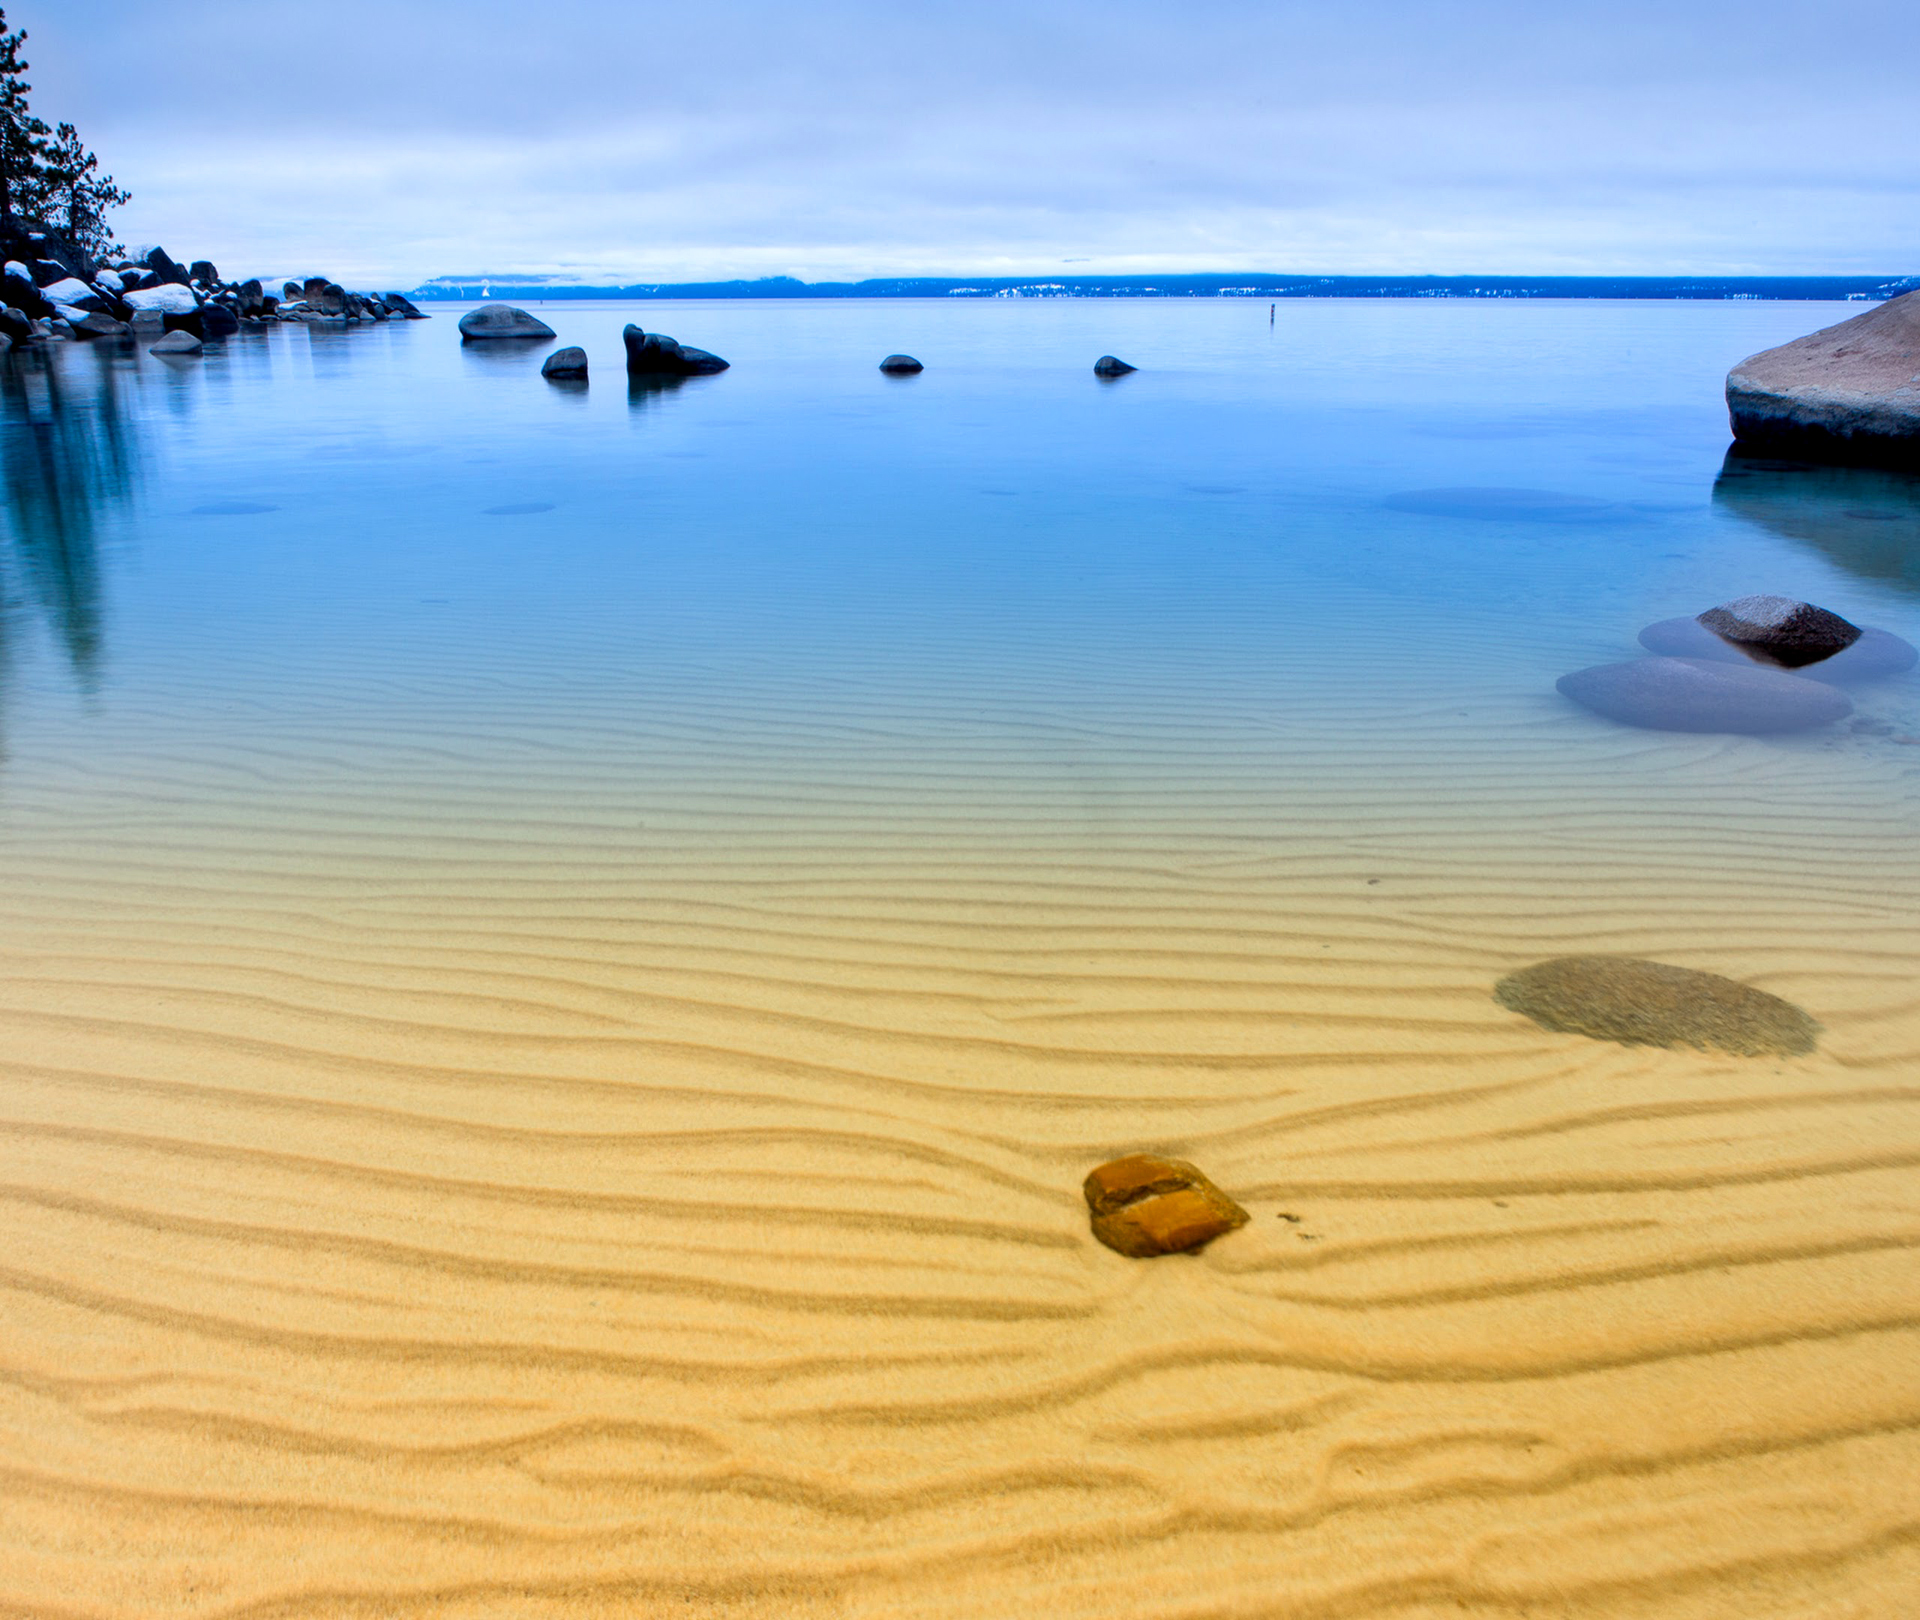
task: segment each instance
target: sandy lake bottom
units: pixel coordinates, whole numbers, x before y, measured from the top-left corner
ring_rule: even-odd
[[[447,308],[407,326],[246,336],[188,367],[92,347],[10,362],[0,698],[0,1615],[63,1620],[700,1620],[1439,1620],[1892,1620],[1920,1588],[1920,675],[1856,686],[1849,720],[1787,738],[1637,732],[1572,707],[1554,679],[1635,652],[1639,627],[1752,591],[1782,591],[1920,641],[1920,480],[1728,467],[1719,379],[1743,355],[1848,314],[1837,305],[1432,302],[1120,301],[545,305],[598,369],[584,392],[541,383],[538,351],[462,352]],[[1552,1034],[1493,1001],[1497,979],[1542,957],[1629,954],[1722,973],[1803,1006],[1824,1030],[1811,1055],[1756,1058]],[[1095,1162],[1142,1149],[1194,1159],[1254,1217],[1196,1256],[1127,1261],[1091,1240],[1079,1182]],[[630,394],[617,335],[628,318],[728,356],[724,376]],[[893,349],[928,364],[904,382],[873,369]],[[1109,350],[1142,369],[1110,385],[1089,370]]]

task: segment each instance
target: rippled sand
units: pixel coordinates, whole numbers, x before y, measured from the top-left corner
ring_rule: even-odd
[[[643,704],[498,686],[484,723],[366,693],[364,715],[220,703],[185,748],[177,719],[126,712],[108,758],[29,748],[8,776],[0,982],[5,1250],[0,1256],[0,1615],[67,1617],[978,1617],[1896,1616],[1920,1589],[1920,1009],[1913,696],[1861,700],[1893,730],[1787,743],[1616,732],[1505,676],[1432,702],[1353,684],[1291,716],[1254,701],[1134,716],[888,696],[850,676],[833,701],[666,691]],[[1541,1031],[1489,999],[1501,973],[1572,950],[1642,954],[1733,975],[1805,1005],[1827,1028],[1816,1054],[1777,1061],[1622,1047]],[[1091,1241],[1078,1183],[1093,1162],[1143,1148],[1194,1158],[1255,1217],[1197,1258],[1128,1262]]]

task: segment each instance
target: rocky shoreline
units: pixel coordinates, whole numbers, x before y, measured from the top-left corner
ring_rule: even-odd
[[[9,240],[0,274],[0,353],[16,345],[64,340],[161,339],[168,353],[189,353],[245,329],[290,322],[342,325],[429,318],[398,292],[353,291],[317,274],[270,291],[259,279],[224,281],[212,261],[196,260],[184,267],[158,245],[119,262],[103,264],[51,232]]]

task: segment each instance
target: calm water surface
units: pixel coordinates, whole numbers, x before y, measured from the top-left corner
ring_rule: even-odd
[[[548,304],[537,311],[596,368],[584,388],[542,382],[543,345],[460,346],[452,307],[426,323],[244,334],[190,362],[80,345],[0,361],[6,511],[0,655],[0,1221],[1,1610],[69,1615],[990,1615],[1039,1599],[1061,1616],[1729,1615],[1870,1613],[1920,1584],[1914,1165],[1920,1164],[1920,677],[1857,687],[1850,720],[1785,739],[1629,732],[1557,696],[1561,673],[1634,654],[1641,626],[1756,591],[1800,596],[1920,641],[1920,483],[1887,473],[1724,468],[1726,368],[1849,310],[1777,303],[1295,302],[992,301]],[[1599,950],[1726,972],[1805,1005],[1826,1031],[1805,1059],[1627,1048],[1541,1031],[1492,1002],[1494,980],[1539,957]],[[1091,1243],[1078,1183],[1093,1162],[1145,1148],[1197,1158],[1256,1218],[1197,1259],[1128,1263]],[[629,318],[731,359],[723,376],[630,390],[618,338]],[[927,362],[908,380],[875,369],[896,349]],[[1090,370],[1109,351],[1141,368],[1110,384]]]

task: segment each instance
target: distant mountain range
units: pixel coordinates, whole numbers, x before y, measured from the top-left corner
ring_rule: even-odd
[[[1529,277],[1473,276],[1438,277],[1312,276],[1235,273],[1127,277],[999,278],[884,278],[850,282],[809,283],[785,276],[751,280],[594,286],[557,278],[498,276],[446,276],[432,279],[409,293],[416,300],[696,299],[701,298],[1089,297],[1390,298],[1486,298],[1880,300],[1920,288],[1920,277],[1848,276],[1802,277]]]

